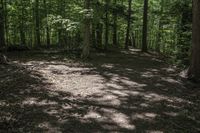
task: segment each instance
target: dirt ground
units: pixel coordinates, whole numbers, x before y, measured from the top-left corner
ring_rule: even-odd
[[[177,76],[179,71],[171,67],[155,56],[148,54],[143,54],[135,50],[124,52],[103,53],[93,54],[89,60],[83,62],[75,58],[69,57],[62,53],[52,52],[43,52],[39,53],[27,52],[7,54],[11,61],[10,65],[0,65],[0,133],[70,133],[122,133],[126,132],[135,133],[196,133],[200,132],[200,86],[197,84],[193,84],[188,81]]]

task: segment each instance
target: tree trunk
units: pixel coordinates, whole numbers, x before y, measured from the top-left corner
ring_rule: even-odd
[[[9,40],[8,27],[8,12],[7,5],[8,1],[5,0],[4,3],[4,18],[5,32],[5,44],[8,45],[9,44]]]
[[[198,0],[193,0],[193,23],[192,30],[193,28],[192,33],[192,55],[190,67],[188,71],[188,77],[196,80],[199,79],[200,79],[200,1]]]
[[[147,42],[148,44],[147,39],[147,32],[148,18],[148,0],[144,0],[144,5],[143,20],[143,30],[142,45],[142,52],[147,52],[148,48],[147,50]]]
[[[165,1],[161,0],[160,6],[161,6],[160,10],[161,16],[159,19],[158,29],[159,27],[158,31],[159,30],[158,32],[156,46],[156,52],[160,53],[161,41],[162,33],[161,35],[163,27],[162,22],[163,16],[162,18],[163,12],[163,6],[164,2]]]
[[[106,4],[105,11],[106,15],[104,16],[106,17],[105,20],[105,44],[104,49],[107,50],[108,44],[108,43],[109,39],[108,41],[109,37],[108,38],[109,34],[109,20],[108,15],[109,11],[108,13],[108,8],[109,0],[106,0]]]
[[[4,10],[3,6],[4,6],[3,0],[0,0],[0,48],[1,48],[5,46],[5,37],[4,24]]]
[[[24,19],[25,13],[24,12],[25,8],[24,10],[24,4],[23,0],[21,0],[21,10],[20,8],[21,12],[20,23],[20,33],[21,45],[25,45],[26,44],[26,40],[24,39],[26,39],[25,35],[24,24]]]
[[[91,25],[90,18],[85,17],[83,31],[84,29],[84,36],[83,45],[83,49],[81,57],[84,59],[88,58],[88,57],[90,53],[90,40],[91,42],[90,35],[91,37],[90,33],[91,35],[90,30]],[[90,8],[90,0],[85,0],[85,9],[89,10]]]
[[[114,46],[118,46],[117,39],[117,11],[115,10],[113,10],[113,44]],[[114,0],[114,4],[116,7],[116,0]]]
[[[131,35],[131,44],[133,48],[136,48],[136,44],[134,32],[132,32]]]
[[[96,44],[96,32],[95,34],[96,25],[94,24],[92,24],[92,43],[93,47],[97,48],[95,47],[97,47]]]
[[[130,37],[130,33],[131,19],[131,10],[132,0],[128,0],[129,5],[128,10],[127,24],[126,38],[125,45],[125,49],[128,49]]]
[[[98,23],[96,29],[96,36],[97,40],[95,41],[97,41],[97,45],[98,47],[102,47],[102,38],[103,28],[103,24],[102,23]]]
[[[40,25],[39,12],[39,0],[35,0],[35,27],[36,41],[36,46],[41,46],[40,32]]]
[[[48,49],[50,46],[50,35],[49,31],[48,18],[48,6],[46,2],[46,0],[43,0],[45,8],[46,24],[46,44]]]

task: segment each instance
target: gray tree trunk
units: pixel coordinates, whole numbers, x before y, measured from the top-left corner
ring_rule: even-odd
[[[147,52],[147,32],[148,18],[148,0],[144,0],[144,5],[143,20],[143,31],[142,46],[142,50],[143,52]]]
[[[0,0],[0,48],[1,48],[5,46],[5,37],[4,24],[4,6],[3,8],[4,5],[3,0]]]
[[[188,71],[188,77],[191,78],[196,79],[200,79],[200,0],[193,0],[193,23],[192,30],[193,28],[192,33],[192,54],[190,67]]]
[[[91,42],[90,35],[91,37],[90,33],[91,35],[90,30],[91,25],[90,18],[88,18],[86,17],[84,21],[84,26],[83,28],[84,32],[83,49],[81,57],[84,58],[82,59],[88,58],[88,57],[90,53],[90,40]],[[85,0],[85,9],[89,10],[90,8],[90,0]]]
[[[130,37],[130,33],[131,19],[131,13],[132,9],[131,11],[132,0],[128,0],[129,5],[128,10],[127,24],[127,29],[126,36],[125,45],[125,49],[129,49],[128,48]]]

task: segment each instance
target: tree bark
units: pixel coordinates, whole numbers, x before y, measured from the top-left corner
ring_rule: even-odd
[[[46,43],[48,49],[50,46],[50,32],[48,22],[48,6],[46,0],[43,0],[45,8],[46,24]]]
[[[192,53],[191,62],[188,72],[188,77],[196,80],[199,79],[200,79],[200,1],[198,0],[193,0],[193,18],[192,35]]]
[[[125,49],[129,49],[128,48],[130,37],[130,33],[131,19],[131,13],[132,9],[131,11],[132,0],[128,0],[129,5],[128,3],[129,7],[128,5],[128,11],[127,24],[126,38],[125,45]]]
[[[108,13],[108,8],[109,0],[106,0],[106,4],[105,11],[106,15],[105,13],[105,44],[104,49],[107,50],[108,44],[108,43],[109,39],[108,41],[109,37],[108,38],[109,34],[109,20],[108,15],[109,11]]]
[[[40,25],[39,12],[39,0],[35,0],[35,27],[36,41],[36,46],[41,46],[40,32]]]
[[[3,0],[0,0],[0,48],[4,47],[5,45],[5,35],[4,22],[4,6],[3,8],[4,5]]]
[[[148,44],[147,39],[147,34],[148,30],[147,32],[148,18],[148,0],[144,0],[144,5],[143,20],[143,30],[142,45],[142,52],[147,52],[148,48],[147,50],[147,42]]]
[[[114,46],[118,46],[117,39],[117,14],[116,10],[113,10],[113,44]],[[115,0],[114,1],[114,5],[116,6],[117,1]]]
[[[24,9],[25,11],[24,6],[24,2],[25,1],[21,0],[21,10],[20,8],[21,12],[20,23],[20,33],[21,45],[24,45],[22,46],[26,45],[26,39],[24,27],[24,15],[25,17]]]
[[[5,44],[8,45],[9,44],[9,40],[8,27],[8,12],[7,5],[8,1],[5,0],[4,3],[4,18],[5,32],[4,30],[5,34]]]
[[[98,23],[96,29],[96,36],[97,40],[95,41],[97,41],[97,45],[98,47],[102,47],[102,38],[103,28],[103,24],[102,23]]]
[[[90,35],[91,37],[90,29],[91,25],[90,18],[85,17],[83,31],[84,29],[84,36],[83,45],[83,49],[81,57],[84,59],[88,58],[90,53],[90,40],[91,42]],[[90,8],[90,0],[85,0],[85,9],[89,10]]]
[[[160,9],[161,17],[159,19],[158,29],[159,31],[158,32],[156,46],[156,50],[155,48],[156,52],[160,53],[161,41],[162,33],[161,35],[163,27],[162,21],[163,17],[162,18],[163,14],[163,6],[164,2],[165,1],[161,0],[160,4],[161,8]]]

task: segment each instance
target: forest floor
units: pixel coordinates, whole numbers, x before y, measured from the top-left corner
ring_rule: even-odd
[[[121,133],[126,132],[135,133],[195,133],[200,132],[200,85],[191,83],[186,80],[179,77],[179,71],[169,65],[154,55],[150,54],[143,54],[136,50],[118,52],[92,54],[91,58],[87,61],[81,61],[77,58],[69,57],[60,52],[30,52],[8,53],[8,57],[12,60],[9,65],[0,65],[0,133],[9,133],[13,132],[20,133],[32,132],[62,133]]]

